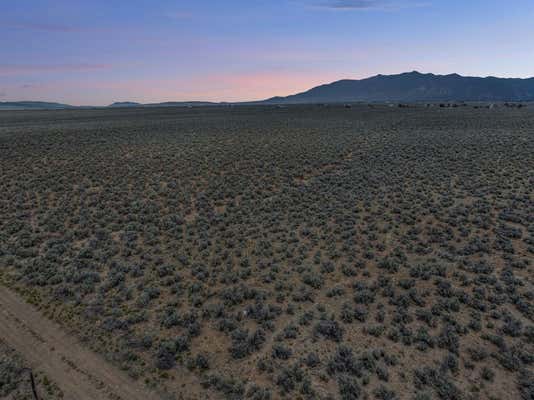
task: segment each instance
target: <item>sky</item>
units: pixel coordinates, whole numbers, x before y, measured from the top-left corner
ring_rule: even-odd
[[[530,0],[154,0],[0,0],[0,101],[39,100],[81,105],[106,105],[116,101],[154,102],[203,100],[208,101],[232,101],[255,100],[300,92],[317,85],[343,79],[359,79],[378,74],[391,74],[416,70],[441,74],[456,73],[473,76],[534,77],[534,1]]]

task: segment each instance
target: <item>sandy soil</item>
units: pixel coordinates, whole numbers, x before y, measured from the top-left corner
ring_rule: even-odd
[[[86,349],[57,325],[44,317],[30,305],[26,303],[15,294],[4,287],[0,286],[0,337],[27,360],[33,368],[41,370],[55,382],[62,390],[67,400],[104,399],[146,400],[159,399],[158,395],[150,392],[138,383],[134,381],[121,371],[117,370],[96,354]]]

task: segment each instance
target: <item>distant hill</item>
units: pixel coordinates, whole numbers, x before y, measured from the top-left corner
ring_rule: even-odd
[[[20,101],[16,102],[0,102],[0,110],[5,109],[14,110],[21,109],[66,109],[75,108],[77,107],[65,104],[51,102],[29,101]]]
[[[125,101],[127,102],[115,102],[108,106],[109,107],[115,108],[116,107],[138,107],[143,105],[140,103],[135,102],[131,102]]]
[[[122,107],[179,107],[200,106],[204,106],[224,104],[225,103],[220,103],[197,101],[186,101],[182,102],[172,102],[150,103],[146,103],[146,104],[134,102],[115,102],[107,107],[115,107],[113,108]]]
[[[224,103],[220,103],[201,101],[184,101],[182,102],[171,102],[153,103],[145,104],[142,106],[153,107],[179,107],[200,106],[208,106],[226,104]]]
[[[52,102],[28,101],[19,101],[17,102],[0,102],[0,110],[16,110],[63,109],[103,108],[117,108],[140,107],[182,107],[205,106],[223,105],[229,103],[220,103],[197,101],[173,102],[151,103],[145,104],[134,102],[124,101],[126,102],[115,102],[107,106],[102,107],[98,106],[76,106]]]
[[[455,74],[445,75],[425,74],[414,71],[393,75],[377,75],[369,78],[358,80],[341,80],[315,87],[307,91],[285,97],[274,97],[266,100],[234,103],[220,103],[200,101],[186,101],[153,103],[145,104],[127,101],[121,102],[115,102],[107,107],[113,108],[138,107],[191,107],[236,104],[244,105],[265,104],[345,103],[352,102],[438,102],[461,101],[484,102],[521,102],[534,101],[534,78],[524,79],[517,78],[477,77],[466,77]],[[90,108],[50,102],[26,101],[18,102],[0,102],[0,110],[13,109],[57,109]]]
[[[534,101],[534,78],[526,79],[486,77],[466,77],[455,74],[445,75],[423,74],[415,71],[394,75],[379,75],[360,80],[342,80],[312,88],[305,92],[285,97],[275,97],[264,101],[263,103],[276,104],[321,103],[350,102],[426,102],[449,101]]]

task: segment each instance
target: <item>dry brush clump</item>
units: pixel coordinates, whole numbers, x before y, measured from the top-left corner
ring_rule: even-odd
[[[530,377],[534,362],[534,157],[534,113],[529,107],[496,109],[450,108],[331,107],[297,106],[280,109],[265,107],[76,111],[6,113],[0,114],[0,268],[2,280],[41,308],[42,312],[73,330],[88,344],[135,377],[192,398],[267,399],[283,398],[324,399],[531,399],[534,394]]]

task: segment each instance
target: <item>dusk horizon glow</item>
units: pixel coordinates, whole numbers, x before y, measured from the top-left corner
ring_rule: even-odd
[[[261,1],[230,1],[223,4],[210,1],[132,1],[127,4],[112,0],[104,1],[30,0],[14,4],[3,4],[0,19],[0,101],[51,101],[76,105],[106,105],[118,101],[132,101],[144,103],[171,101],[249,101],[289,95],[341,79],[360,79],[379,74],[392,74],[416,70],[424,73],[527,78],[534,76],[534,45],[533,38],[534,2],[523,0],[504,5],[498,0],[449,1],[371,0],[282,0],[274,4]]]

